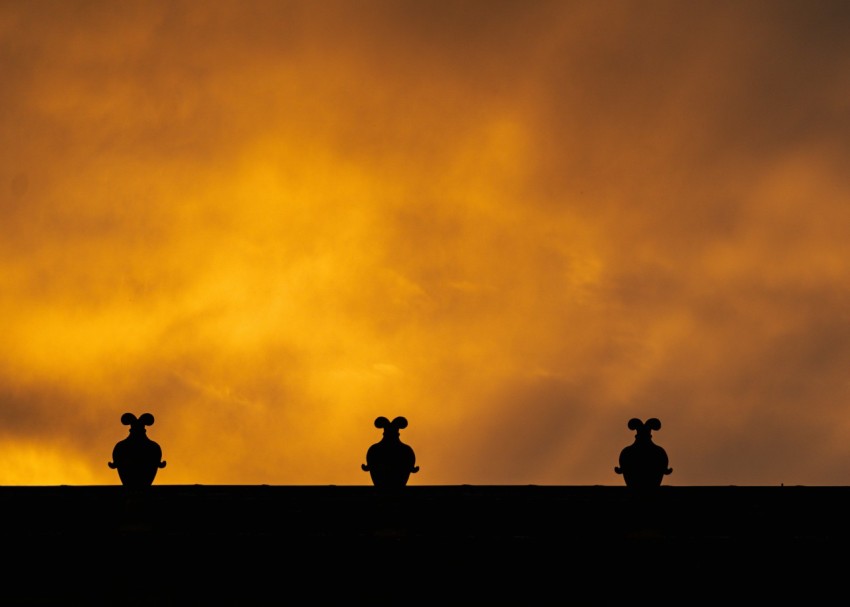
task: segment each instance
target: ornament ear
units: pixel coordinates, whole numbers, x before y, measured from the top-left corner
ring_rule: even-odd
[[[375,421],[374,424],[376,428],[385,428],[389,426],[390,422],[387,418],[383,416],[379,416]]]
[[[399,429],[405,429],[408,425],[408,421],[404,416],[399,416],[394,418],[392,422],[393,426]]]
[[[139,423],[145,426],[150,426],[154,424],[154,416],[150,413],[143,413],[139,418]]]
[[[637,430],[643,427],[643,422],[638,418],[633,418],[629,420],[628,424],[628,428],[631,430]]]
[[[124,413],[121,417],[121,423],[124,425],[132,426],[137,420],[136,416],[132,413]]]
[[[661,429],[661,423],[659,419],[655,418],[651,418],[646,421],[645,425],[650,429],[656,431]]]

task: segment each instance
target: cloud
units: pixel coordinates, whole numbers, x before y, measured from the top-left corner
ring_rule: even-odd
[[[360,465],[376,435],[374,417],[404,415],[411,421],[401,438],[415,447],[422,470],[412,484],[621,484],[613,469],[631,417],[662,419],[657,441],[669,449],[675,484],[842,484],[845,475],[846,309],[847,44],[841,30],[844,4],[515,3],[257,3],[9,4],[0,9],[0,63],[5,73],[0,156],[0,326],[6,339],[0,369],[4,447],[17,461],[0,483],[117,483],[105,462],[125,431],[120,414],[151,412],[168,467],[156,477],[162,483],[366,484]]]

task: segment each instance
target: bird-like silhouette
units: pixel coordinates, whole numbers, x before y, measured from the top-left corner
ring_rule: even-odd
[[[153,414],[145,413],[138,417],[131,413],[124,413],[121,418],[121,423],[130,427],[128,436],[116,444],[113,450],[113,461],[108,462],[108,466],[113,469],[117,469],[120,480],[125,487],[138,488],[150,486],[153,482],[158,470],[166,466],[166,462],[162,460],[162,452],[161,447],[147,436],[145,426],[151,426],[154,422]]]
[[[613,469],[618,474],[622,474],[627,486],[638,489],[646,489],[660,486],[664,475],[672,474],[672,468],[668,467],[668,456],[665,450],[653,442],[651,431],[661,429],[661,422],[656,418],[650,418],[644,422],[637,418],[632,418],[628,423],[628,428],[636,431],[634,442],[622,449],[619,458],[619,465]]]
[[[374,421],[375,428],[383,428],[383,439],[369,447],[366,456],[366,464],[361,465],[362,470],[369,472],[374,485],[378,487],[401,487],[406,485],[409,479],[409,474],[419,472],[419,466],[415,465],[415,453],[411,447],[400,440],[399,431],[407,427],[409,423],[405,417],[399,416],[390,421],[387,417],[380,416]]]

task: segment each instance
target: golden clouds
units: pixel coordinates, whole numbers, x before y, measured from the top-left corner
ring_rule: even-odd
[[[850,358],[846,312],[846,113],[842,104],[845,42],[834,36],[827,3],[804,11],[785,5],[712,6],[564,3],[368,3],[364,5],[251,2],[203,6],[189,3],[10,5],[0,9],[0,57],[8,82],[2,93],[0,186],[2,190],[0,406],[4,442],[17,458],[0,483],[117,483],[105,461],[125,430],[118,422],[123,411],[152,412],[158,421],[150,430],[169,463],[158,483],[366,483],[359,464],[375,437],[374,417],[404,415],[411,421],[405,434],[422,466],[417,483],[619,484],[611,470],[631,417],[659,416],[678,484],[840,483],[842,479],[844,365]],[[771,455],[778,442],[794,461],[793,479]],[[824,450],[804,453],[804,439],[816,439]]]

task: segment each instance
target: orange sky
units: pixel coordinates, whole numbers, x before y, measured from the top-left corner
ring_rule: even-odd
[[[632,441],[628,419],[658,417],[664,427],[653,436],[671,458],[670,485],[846,485],[850,479],[850,47],[847,2],[476,1],[11,2],[0,3],[0,331],[0,485],[118,484],[108,464],[114,444],[128,433],[120,414],[151,412],[157,421],[148,430],[168,461],[156,484],[371,484],[361,467],[368,446],[380,438],[376,416],[409,418],[401,439],[414,447],[421,470],[409,484],[623,485],[614,471],[620,449]]]

